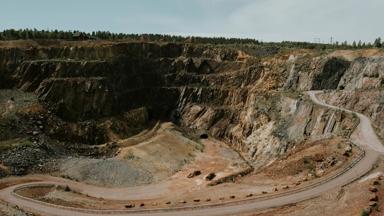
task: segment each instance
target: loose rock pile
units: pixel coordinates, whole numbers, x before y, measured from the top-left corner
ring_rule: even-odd
[[[370,215],[374,210],[378,210],[379,198],[378,194],[380,185],[381,185],[382,181],[384,178],[384,176],[380,176],[375,180],[374,180],[369,188],[370,194],[369,199],[368,206],[363,209],[362,214],[363,215]]]

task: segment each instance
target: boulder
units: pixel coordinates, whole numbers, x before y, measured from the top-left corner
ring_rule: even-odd
[[[136,205],[132,203],[130,204],[125,205],[125,208],[134,208],[135,206]]]
[[[321,177],[324,173],[325,171],[322,169],[317,169],[315,173],[316,176]]]
[[[193,177],[201,175],[201,171],[200,170],[196,170],[194,171],[187,176],[187,178],[193,178]]]
[[[378,201],[378,196],[375,194],[371,194],[369,198],[369,201]]]
[[[348,153],[352,153],[352,147],[353,146],[349,145],[344,149],[344,152]]]
[[[370,201],[369,204],[369,206],[374,207],[376,207],[378,205],[377,201]]]
[[[216,176],[216,174],[214,173],[210,173],[204,178],[208,181],[209,181],[213,180]]]
[[[374,186],[371,186],[369,189],[370,192],[374,192],[374,193],[378,192],[378,188]]]

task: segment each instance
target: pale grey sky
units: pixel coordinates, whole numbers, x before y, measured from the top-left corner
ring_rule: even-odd
[[[384,0],[0,0],[0,30],[11,28],[27,28],[73,30],[91,31],[96,30],[106,30],[114,32],[135,33],[159,33],[189,35],[239,37],[246,37],[259,39],[265,41],[280,41],[284,40],[303,41],[313,41],[315,37],[328,42],[332,36],[337,41],[352,40],[372,41],[378,36],[384,37],[384,29],[382,24],[384,20]]]

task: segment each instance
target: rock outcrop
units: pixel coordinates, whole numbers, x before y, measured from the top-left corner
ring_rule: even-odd
[[[381,138],[384,138],[384,91],[379,89],[371,89],[367,90],[359,89],[358,90],[333,92],[332,94],[326,94],[322,95],[322,99],[333,105],[344,107],[351,110],[362,113],[369,117],[372,121],[374,127],[375,127],[378,134]]]
[[[122,137],[132,135],[132,128],[140,129],[153,120],[171,120],[188,130],[199,134],[203,133],[225,141],[256,167],[269,163],[306,140],[315,140],[334,135],[341,136],[348,136],[357,124],[357,119],[351,115],[327,109],[314,104],[300,92],[310,90],[378,88],[383,86],[382,59],[374,57],[356,59],[352,61],[342,57],[313,51],[281,51],[277,48],[256,47],[243,50],[218,46],[182,44],[128,43],[110,43],[97,46],[76,44],[76,43],[59,46],[34,46],[30,48],[0,48],[0,88],[16,88],[36,93],[42,103],[62,121],[62,125],[53,125],[48,133],[52,135],[60,134],[67,139],[92,144],[99,144],[113,140],[111,133]],[[142,108],[146,111],[146,117],[143,121],[117,120],[125,114]]]

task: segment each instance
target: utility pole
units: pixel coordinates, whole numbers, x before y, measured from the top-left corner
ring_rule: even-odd
[[[330,40],[330,44],[333,44],[333,37],[331,36]]]

